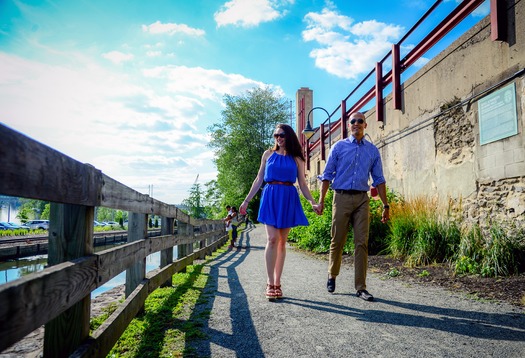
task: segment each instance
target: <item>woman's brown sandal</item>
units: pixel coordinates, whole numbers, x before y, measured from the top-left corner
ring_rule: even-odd
[[[267,299],[272,300],[276,298],[275,286],[273,285],[267,284],[265,295]]]
[[[275,298],[281,299],[282,297],[283,299],[283,294],[281,289],[281,285],[274,285]]]

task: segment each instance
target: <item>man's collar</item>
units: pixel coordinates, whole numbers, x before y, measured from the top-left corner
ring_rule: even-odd
[[[357,139],[352,135],[351,135],[347,138],[351,141],[350,142],[354,143],[352,142],[357,142]],[[363,139],[362,137],[361,142],[358,142],[358,144],[364,144],[366,141],[365,137],[363,135]]]

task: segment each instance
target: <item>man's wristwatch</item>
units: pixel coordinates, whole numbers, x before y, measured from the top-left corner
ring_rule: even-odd
[[[383,209],[389,209],[390,208],[389,205],[385,205],[384,204]]]

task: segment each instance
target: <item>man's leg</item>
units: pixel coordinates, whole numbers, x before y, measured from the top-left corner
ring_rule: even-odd
[[[359,205],[354,212],[351,219],[351,224],[353,228],[355,249],[354,253],[355,279],[355,288],[357,291],[362,290],[366,290],[366,282],[368,259],[368,248],[369,226],[369,197],[365,192],[360,199]]]
[[[343,249],[346,242],[349,225],[351,211],[349,195],[334,193],[333,201],[332,214],[331,241],[329,256],[328,274],[329,278],[336,278],[340,271]],[[330,288],[329,286],[329,291],[334,292]],[[333,284],[335,290],[335,281]]]

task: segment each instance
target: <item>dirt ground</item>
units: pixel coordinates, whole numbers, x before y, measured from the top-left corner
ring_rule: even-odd
[[[509,277],[487,278],[479,276],[454,276],[453,272],[447,264],[437,264],[423,267],[411,268],[404,266],[402,261],[383,256],[369,256],[369,272],[381,275],[386,279],[401,280],[413,284],[433,285],[442,287],[449,290],[466,294],[478,299],[501,301],[510,304],[524,308],[525,306],[525,273]],[[343,256],[343,262],[353,266],[353,256]]]

